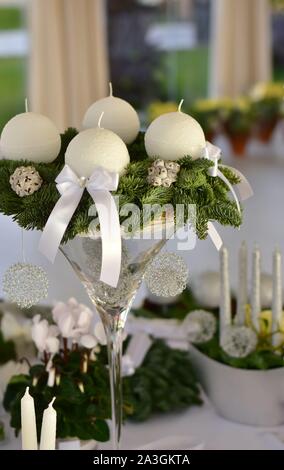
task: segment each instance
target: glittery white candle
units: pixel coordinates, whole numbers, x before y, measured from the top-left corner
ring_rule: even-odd
[[[219,313],[220,331],[220,339],[227,326],[231,325],[231,296],[230,289],[229,266],[229,262],[228,257],[229,257],[227,248],[223,247],[220,252],[220,279],[221,283],[220,296],[220,309]]]
[[[253,254],[252,278],[251,302],[251,316],[252,322],[254,326],[258,331],[259,328],[259,315],[261,311],[260,282],[261,270],[260,265],[261,267],[261,260],[260,251],[257,245],[254,249]]]
[[[237,309],[237,315],[236,313],[235,323],[238,325],[245,325],[245,316],[247,300],[247,245],[245,241],[243,241],[240,248],[239,253],[239,262],[238,266],[239,270],[238,275],[239,276],[238,281]]]
[[[276,331],[279,327],[280,323],[282,319],[282,265],[281,252],[277,249],[275,249],[273,257],[273,289],[272,312],[272,331]],[[280,334],[274,334],[272,337],[273,345],[276,346],[281,342],[282,338]]]

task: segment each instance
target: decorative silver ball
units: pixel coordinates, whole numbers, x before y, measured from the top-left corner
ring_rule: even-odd
[[[223,334],[221,336],[220,344],[223,349],[229,356],[237,358],[243,358],[247,356],[255,350],[257,345],[258,339],[256,333],[251,329],[245,326],[237,326],[236,325],[227,327]]]
[[[212,272],[208,271],[202,273],[193,280],[192,287],[192,291],[199,305],[201,305],[209,309],[211,309],[219,307],[220,301],[220,274],[217,272]]]
[[[23,197],[28,196],[39,190],[41,186],[43,181],[40,175],[36,169],[32,166],[22,166],[18,167],[10,177],[10,185],[13,190],[19,197]]]
[[[145,281],[148,288],[155,295],[163,297],[171,297],[180,294],[186,287],[188,276],[188,269],[183,259],[174,253],[166,252],[156,256],[145,272]]]
[[[11,302],[14,302],[22,308],[29,308],[47,297],[48,293],[48,286],[49,284],[47,276],[44,270],[38,266],[26,263],[17,263],[13,265],[5,272],[3,280],[3,291]]]
[[[203,343],[209,341],[213,337],[215,333],[217,328],[217,324],[215,316],[210,312],[203,310],[196,310],[189,313],[186,317],[183,322],[183,327],[187,333],[188,340],[193,343]]]

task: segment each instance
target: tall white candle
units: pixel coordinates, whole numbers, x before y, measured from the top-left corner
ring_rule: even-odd
[[[247,300],[247,245],[245,241],[243,241],[240,248],[239,252],[238,275],[238,284],[237,307],[237,312],[235,322],[238,325],[244,325],[245,321],[245,317]]]
[[[52,407],[55,400],[55,396],[50,403],[47,409],[44,410],[42,425],[41,431],[40,444],[40,450],[55,450],[56,438],[56,427],[57,415],[56,410]]]
[[[259,317],[261,310],[260,282],[261,276],[261,257],[259,248],[256,245],[253,252],[252,280],[251,301],[251,319],[254,326],[258,331],[259,328]]]
[[[220,329],[220,338],[221,338],[227,326],[231,325],[231,295],[230,288],[229,265],[229,257],[227,248],[222,247],[220,254],[220,279],[221,283],[220,296],[220,311],[219,315]]]
[[[22,440],[22,450],[38,450],[37,438],[36,421],[35,412],[34,401],[33,397],[29,393],[29,387],[27,387],[24,395],[21,400],[21,418]]]
[[[281,254],[280,250],[276,249],[273,256],[273,289],[272,312],[272,331],[276,331],[279,327],[280,323],[282,319],[282,263]],[[273,344],[275,347],[279,344],[282,338],[280,334],[274,334],[272,338]]]

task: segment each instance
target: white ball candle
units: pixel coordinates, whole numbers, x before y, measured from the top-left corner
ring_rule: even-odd
[[[97,127],[100,116],[104,112],[102,123],[103,127],[112,131],[118,135],[126,144],[132,143],[137,137],[140,127],[140,123],[138,115],[134,108],[126,101],[117,97],[114,97],[112,93],[112,87],[110,83],[110,94],[108,97],[98,100],[89,107],[83,119],[83,128],[85,129]]]
[[[65,163],[80,177],[90,177],[96,167],[101,167],[111,172],[122,174],[130,161],[129,153],[125,144],[120,137],[110,130],[99,127],[82,131],[73,139],[72,139],[67,148],[65,156]]]
[[[2,158],[13,160],[19,160],[23,159],[38,163],[49,163],[56,159],[60,150],[61,144],[60,134],[53,122],[47,117],[43,115],[31,112],[26,112],[17,115],[8,122],[3,129],[0,142],[0,152]]]
[[[206,142],[203,130],[199,124],[195,119],[181,111],[181,101],[178,111],[164,114],[160,116],[151,123],[146,132],[145,137],[145,145],[147,153],[150,158],[159,158],[172,161],[177,160],[185,156],[190,156],[194,159],[203,157]]]

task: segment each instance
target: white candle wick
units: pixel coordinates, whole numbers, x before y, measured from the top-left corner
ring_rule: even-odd
[[[52,407],[56,399],[56,397],[53,397],[52,401],[50,402],[48,406],[51,407]]]
[[[26,96],[25,101],[25,112],[28,113],[29,111],[28,103],[28,99]]]
[[[112,97],[113,95],[113,89],[112,82],[109,82],[109,96]]]
[[[182,99],[179,104],[178,108],[178,112],[181,112],[181,109],[184,102],[184,99]]]
[[[104,113],[104,111],[103,111],[100,116],[98,122],[98,127],[101,128],[101,123]]]

